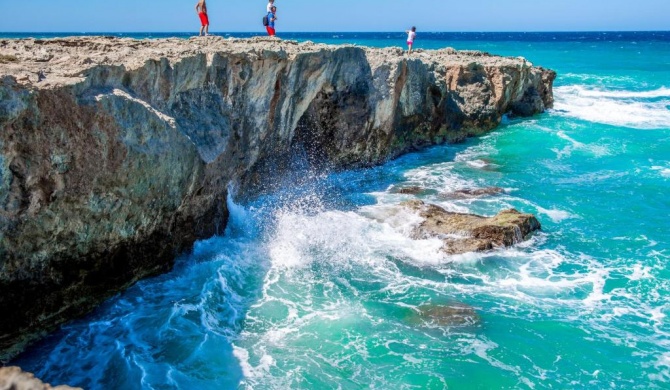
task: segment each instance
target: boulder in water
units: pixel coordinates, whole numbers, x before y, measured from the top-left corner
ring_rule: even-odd
[[[418,200],[414,200],[402,203],[403,206],[418,212],[424,221],[417,226],[413,233],[413,237],[417,239],[436,237],[442,238],[444,242],[443,251],[449,254],[458,254],[490,250],[501,246],[508,247],[523,241],[531,232],[541,229],[539,221],[531,214],[523,214],[514,209],[504,210],[497,215],[489,218],[476,215],[450,212],[436,205],[428,204]]]

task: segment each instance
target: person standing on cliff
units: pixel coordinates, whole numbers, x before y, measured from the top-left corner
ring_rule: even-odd
[[[272,8],[274,5],[274,1],[276,0],[269,0],[269,1],[266,8],[266,12],[268,13],[272,12]]]
[[[208,31],[209,23],[207,11],[206,0],[199,0],[195,7],[196,12],[198,13],[201,23],[200,36],[206,35],[207,36],[209,35]]]
[[[266,26],[266,30],[267,30],[269,36],[274,37],[276,32],[275,33],[275,29],[276,11],[276,7],[272,6],[270,11],[267,16],[268,22],[268,26]]]
[[[413,46],[414,41],[416,37],[416,27],[413,26],[410,30],[405,30],[408,35],[407,40],[408,50],[408,54],[411,54]]]

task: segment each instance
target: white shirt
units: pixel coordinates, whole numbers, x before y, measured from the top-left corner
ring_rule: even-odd
[[[268,14],[269,13],[271,12],[271,8],[275,5],[271,3],[269,1],[266,8]]]
[[[416,36],[416,32],[410,30],[408,33],[407,43],[408,42],[413,42]]]

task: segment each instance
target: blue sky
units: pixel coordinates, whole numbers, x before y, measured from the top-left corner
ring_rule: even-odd
[[[277,31],[390,31],[403,30],[413,24],[423,31],[565,31],[622,30],[670,30],[670,0],[420,0],[341,0],[335,1],[313,0],[276,0],[278,11]],[[200,25],[194,10],[195,0],[0,0],[0,32],[181,32],[197,30]],[[265,11],[266,0],[209,0],[211,31],[243,32],[250,31],[262,31],[261,19]]]

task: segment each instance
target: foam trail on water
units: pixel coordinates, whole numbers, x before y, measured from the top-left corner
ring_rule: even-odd
[[[661,176],[666,178],[670,178],[670,167],[658,166],[652,166],[651,169],[660,173]]]
[[[566,92],[576,94],[583,97],[607,98],[628,99],[660,98],[670,97],[670,88],[661,88],[651,91],[625,91],[609,90],[611,91],[590,88],[576,85],[577,86],[571,86],[557,87],[561,93]]]
[[[554,109],[558,114],[597,123],[641,129],[665,129],[670,128],[670,89],[662,88],[651,91],[621,91],[603,90],[579,85],[558,86],[554,89],[555,100]]]

